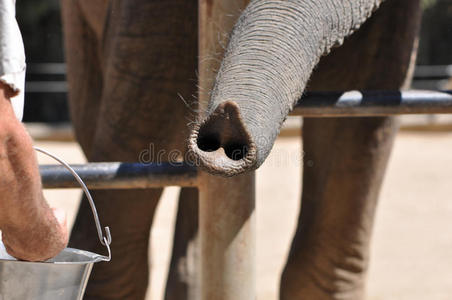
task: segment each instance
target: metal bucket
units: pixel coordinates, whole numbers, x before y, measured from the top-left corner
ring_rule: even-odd
[[[90,252],[71,248],[66,248],[55,257],[44,262],[34,262],[18,261],[7,253],[2,242],[0,240],[0,300],[79,300],[83,298],[86,285],[94,263],[102,261],[110,261],[111,257],[110,247],[111,239],[111,235],[108,227],[105,227],[105,236],[103,235],[95,206],[91,196],[86,186],[81,179],[69,165],[60,159],[49,153],[39,148],[34,148],[38,151],[47,154],[61,163],[72,173],[83,189],[90,203],[95,221],[100,242],[107,247],[108,252],[108,256],[104,256]]]

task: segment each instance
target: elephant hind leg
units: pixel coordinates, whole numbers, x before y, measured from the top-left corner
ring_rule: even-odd
[[[363,299],[366,272],[368,267],[369,246],[378,195],[397,127],[393,118],[340,118],[322,119],[306,118],[303,127],[303,146],[304,154],[302,207],[291,249],[281,280],[280,294],[282,299]],[[336,49],[321,60],[309,84],[310,90],[397,89],[407,86],[409,82],[420,12],[419,1],[407,0],[394,0],[384,2],[374,16],[365,23],[360,30],[346,40],[343,46]]]

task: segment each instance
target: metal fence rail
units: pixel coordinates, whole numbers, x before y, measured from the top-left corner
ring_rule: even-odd
[[[410,90],[406,91],[358,91],[336,92],[318,92],[306,93],[299,101],[291,114],[309,117],[341,117],[364,116],[380,116],[410,114],[445,114],[452,113],[452,91],[437,91]]]
[[[151,188],[169,186],[181,186],[185,187],[192,186],[196,186],[197,172],[196,168],[183,163],[157,163],[151,164],[110,162],[108,163],[90,163],[82,165],[71,165],[85,183],[89,189],[120,189]],[[47,189],[66,188],[79,188],[80,186],[68,170],[60,165],[40,165],[40,171],[42,179],[43,187]]]
[[[309,117],[339,117],[362,116],[378,116],[408,114],[421,114],[425,113],[434,114],[452,113],[452,91],[413,91],[376,91],[362,92],[358,91],[340,92],[326,92],[308,93],[301,99],[294,109],[293,114]],[[76,171],[85,182],[90,189],[120,189],[149,188],[169,186],[197,186],[197,172],[196,168],[185,163],[154,163],[150,164],[110,162],[111,163],[91,163],[73,166]],[[42,165],[40,169],[44,188],[52,189],[57,188],[77,188],[78,184],[68,171],[63,166],[53,165]]]

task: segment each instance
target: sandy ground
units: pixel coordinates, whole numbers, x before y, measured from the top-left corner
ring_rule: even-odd
[[[431,300],[452,298],[452,182],[452,133],[404,133],[399,134],[384,183],[376,223],[372,249],[372,257],[368,280],[368,300],[390,299]],[[300,193],[300,177],[301,142],[295,138],[281,138],[277,142],[270,157],[257,173],[257,221],[258,235],[257,272],[258,276],[257,287],[259,300],[270,300],[277,299],[279,276],[285,260],[298,213]],[[162,299],[164,284],[166,279],[175,215],[177,188],[167,188],[158,209],[151,235],[152,267],[152,279],[147,299]],[[53,205],[67,209],[70,224],[72,224],[77,207],[80,191],[76,190],[45,191],[48,199]],[[84,159],[77,145],[73,143],[58,143],[42,142],[38,145],[55,153],[72,163],[83,163]],[[49,161],[40,155],[41,163]]]

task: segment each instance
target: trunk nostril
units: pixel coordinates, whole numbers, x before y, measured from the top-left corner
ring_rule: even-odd
[[[226,156],[233,160],[240,160],[244,158],[248,152],[249,146],[243,143],[229,143],[223,146]]]
[[[250,140],[244,129],[243,124],[240,119],[237,105],[230,102],[226,102],[218,107],[218,108],[202,126],[201,126],[197,140],[197,145],[200,150],[207,152],[215,152],[221,148],[223,155],[234,161],[238,161],[246,157],[247,153],[248,153]]]
[[[229,158],[233,160],[240,160],[244,158],[248,152],[249,147],[246,142],[236,141],[224,141],[223,145],[219,136],[215,135],[202,135],[198,137],[197,144],[198,148],[203,151],[208,152],[212,152],[216,151],[222,147],[224,151],[224,154]]]
[[[200,136],[197,141],[197,144],[200,150],[208,152],[212,152],[218,150],[221,146],[221,142],[218,136],[212,135],[208,135],[204,136]]]

